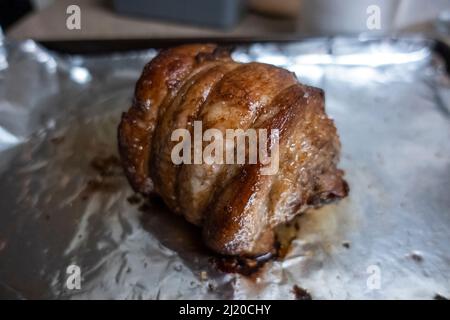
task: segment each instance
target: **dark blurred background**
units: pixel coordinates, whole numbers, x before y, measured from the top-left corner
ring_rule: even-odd
[[[450,0],[293,0],[150,0],[109,0],[0,0],[0,24],[7,37],[15,39],[58,40],[81,39],[185,38],[206,37],[284,37],[368,33],[401,33],[448,34],[450,17]],[[80,9],[80,29],[70,29],[65,25],[68,18],[67,8],[75,3]],[[367,21],[373,13],[373,4],[379,8],[380,28],[371,29],[367,25]]]

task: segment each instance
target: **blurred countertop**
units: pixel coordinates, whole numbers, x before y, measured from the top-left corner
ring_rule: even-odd
[[[245,14],[239,24],[232,29],[226,31],[188,25],[144,19],[120,15],[114,12],[110,2],[99,0],[58,0],[42,10],[29,14],[7,30],[6,34],[9,38],[19,40],[30,38],[37,40],[67,40],[90,39],[108,39],[159,38],[220,37],[249,37],[287,35],[296,34],[296,25],[295,20],[289,19],[270,18],[250,12]],[[70,30],[66,28],[66,20],[68,16],[65,11],[70,4],[77,4],[81,10],[81,30]]]
[[[27,15],[6,31],[7,38],[18,40],[28,39],[41,40],[72,40],[149,39],[212,38],[222,37],[231,38],[266,38],[311,36],[314,34],[306,34],[297,29],[297,23],[295,19],[270,17],[247,11],[238,25],[229,30],[223,30],[156,20],[152,20],[136,17],[120,15],[113,10],[111,0],[56,0],[45,8]],[[426,36],[443,38],[443,35],[437,35],[433,21],[426,21],[411,25],[396,32],[398,34],[419,33]],[[68,5],[77,4],[81,10],[81,30],[69,30],[66,26],[66,20],[69,16],[66,12]],[[449,36],[447,33],[444,40],[450,44]]]

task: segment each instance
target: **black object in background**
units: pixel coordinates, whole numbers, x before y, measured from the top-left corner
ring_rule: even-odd
[[[113,0],[115,10],[120,13],[150,18],[179,22],[188,23],[200,26],[206,26],[225,29],[228,29],[236,25],[240,18],[243,10],[244,4],[244,0],[191,0],[187,1],[181,0]]]
[[[29,0],[0,0],[0,25],[4,31],[9,27],[15,22],[28,13],[32,10],[32,6]]]

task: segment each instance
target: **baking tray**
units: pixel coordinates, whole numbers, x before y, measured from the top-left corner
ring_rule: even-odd
[[[450,296],[450,114],[449,49],[443,41],[414,38],[212,39],[91,41],[57,42],[3,42],[0,50],[0,298],[120,299],[290,299],[310,297],[314,299],[368,299],[441,298]],[[341,165],[352,190],[347,199],[301,216],[284,230],[293,240],[285,256],[269,262],[252,275],[225,273],[218,269],[213,254],[202,245],[198,230],[172,214],[158,201],[146,202],[133,194],[117,163],[116,130],[120,115],[130,104],[134,84],[145,63],[156,54],[156,48],[205,40],[235,46],[234,57],[241,61],[260,61],[278,65],[295,72],[301,81],[325,89],[327,111],[334,119],[342,141]],[[80,290],[73,283],[71,264],[80,268]]]

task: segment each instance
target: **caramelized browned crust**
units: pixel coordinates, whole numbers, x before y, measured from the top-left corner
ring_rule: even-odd
[[[171,160],[171,154],[172,148],[179,142],[171,141],[171,135],[174,129],[190,129],[193,123],[214,86],[225,74],[238,66],[235,62],[216,64],[191,78],[183,87],[167,109],[164,115],[161,116],[155,131],[155,142],[152,149],[150,165],[151,175],[155,181],[158,194],[161,194],[168,206],[175,212],[182,212],[175,189],[177,182],[177,178],[180,167],[173,164]]]
[[[339,158],[340,144],[334,124],[325,114],[323,90],[299,84],[293,73],[270,65],[258,63],[239,64],[231,60],[228,54],[212,45],[189,45],[163,51],[145,67],[144,71],[136,86],[135,99],[129,111],[124,114],[119,129],[119,149],[127,176],[134,189],[145,194],[154,192],[161,196],[171,210],[182,215],[192,223],[202,226],[204,239],[208,246],[221,254],[255,256],[270,251],[273,245],[273,230],[276,225],[287,221],[307,209],[347,196],[348,188],[342,177],[344,173],[336,167]],[[202,121],[203,131],[214,127],[224,133],[226,129],[278,129],[280,133],[279,151],[279,169],[276,175],[262,175],[262,164],[190,164],[174,165],[171,160],[171,151],[176,142],[170,141],[173,130],[182,128],[192,130],[194,120]]]
[[[286,70],[262,63],[250,63],[241,65],[224,76],[211,92],[206,102],[196,120],[202,121],[203,130],[214,128],[220,130],[224,135],[226,129],[241,129],[245,130],[251,127],[257,116],[266,107],[279,91],[293,84],[297,81],[294,75]],[[177,190],[177,195],[181,210],[190,222],[201,225],[203,218],[203,213],[216,189],[221,189],[222,185],[237,171],[239,166],[198,164],[199,165],[182,165],[180,169]]]
[[[145,66],[143,72],[136,85],[134,99],[131,107],[128,112],[124,113],[118,131],[119,150],[127,176],[134,190],[144,194],[148,194],[153,191],[153,184],[148,172],[148,166],[149,148],[152,142],[152,137],[158,115],[163,107],[164,103],[175,95],[187,77],[197,68],[204,64],[217,59],[230,59],[226,51],[218,51],[216,45],[206,44],[188,45],[168,49],[161,52]]]
[[[339,157],[339,142],[333,122],[324,115],[323,90],[296,84],[279,93],[268,108],[274,110],[274,116],[262,122],[257,128],[278,129],[280,133],[279,151],[280,169],[276,175],[261,175],[262,164],[245,165],[215,197],[207,211],[206,219],[203,230],[204,238],[208,246],[221,253],[229,255],[259,255],[270,251],[273,245],[273,228],[278,224],[289,221],[297,214],[331,199],[345,197],[348,190],[345,181],[341,179],[342,173],[335,168]],[[329,183],[330,176],[333,182]]]

